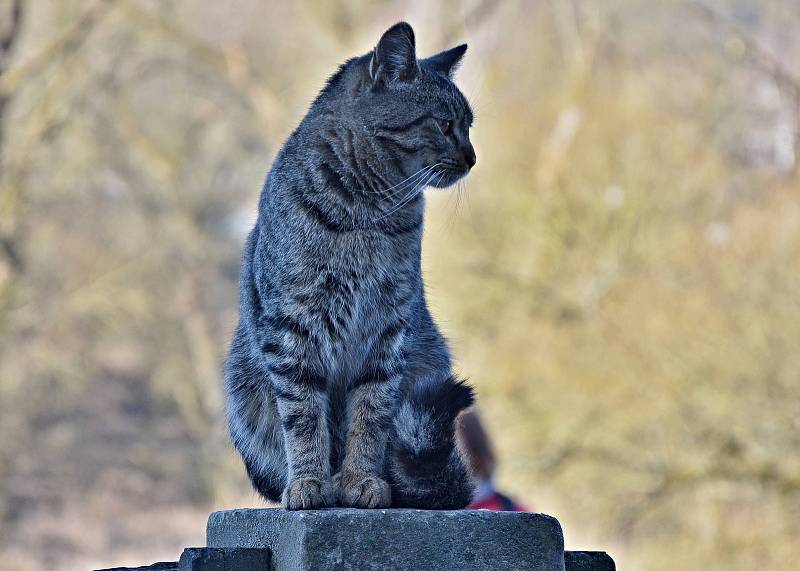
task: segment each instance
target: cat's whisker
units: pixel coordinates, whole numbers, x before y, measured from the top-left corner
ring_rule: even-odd
[[[405,179],[385,189],[375,192],[380,195],[385,195],[390,198],[402,190],[424,178],[425,174],[440,165],[440,163],[436,163],[436,164],[423,167]],[[388,192],[393,190],[395,192]],[[416,179],[418,180],[411,180]]]
[[[447,203],[449,212],[452,213],[452,207],[454,198],[452,193],[450,193]],[[452,219],[452,216],[448,216],[449,220],[445,220],[446,224],[444,224],[444,228],[449,231],[452,225],[449,221],[453,220]]]
[[[380,196],[382,196],[394,189],[401,189],[412,183],[412,179],[418,178],[422,173],[428,169],[432,168],[432,166],[425,166],[406,178],[400,181],[395,184],[384,189],[372,190],[369,191]],[[389,193],[390,196],[393,193]]]
[[[377,219],[379,220],[392,214],[398,211],[416,197],[418,193],[423,191],[424,189],[430,182],[436,174],[434,171],[425,181],[413,189],[396,205],[386,213]]]
[[[407,188],[411,184],[415,184],[419,182],[425,178],[425,175],[429,174],[435,170],[441,163],[437,163],[426,168],[425,166],[426,172],[415,181],[395,190],[387,195],[386,198],[394,198],[401,192]]]
[[[398,203],[383,214],[372,221],[377,222],[384,218],[385,218],[396,212],[411,201],[416,195],[427,187],[436,174],[443,174],[439,172],[429,172],[425,181],[414,188],[402,199]]]
[[[455,195],[455,205],[454,209],[451,209],[450,214],[449,220],[447,224],[447,230],[451,232],[455,224],[455,221],[459,211],[460,201],[460,196],[461,180],[457,184]],[[453,200],[451,196],[450,204]]]
[[[471,195],[467,192],[465,192],[465,217],[473,233],[480,236],[480,231],[478,225],[476,221],[476,215],[473,206],[473,199]],[[466,183],[465,181],[465,191],[466,189]]]

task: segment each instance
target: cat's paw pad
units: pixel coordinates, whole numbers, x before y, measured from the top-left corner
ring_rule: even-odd
[[[282,506],[288,510],[297,510],[318,509],[333,506],[333,495],[330,483],[325,483],[318,479],[312,478],[301,478],[290,482],[283,492],[282,499]]]
[[[359,508],[388,508],[391,503],[391,494],[389,485],[385,480],[375,477],[366,477],[361,479],[356,478],[345,481],[341,478],[337,478],[337,484],[339,500],[341,506]]]

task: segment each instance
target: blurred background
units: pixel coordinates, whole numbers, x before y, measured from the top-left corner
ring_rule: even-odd
[[[182,546],[203,544],[205,518],[212,508],[264,505],[251,491],[225,430],[220,368],[237,316],[237,284],[242,241],[255,216],[258,193],[273,156],[326,79],[346,57],[367,52],[391,23],[407,18],[417,30],[418,54],[427,55],[466,40],[471,46],[457,78],[478,116],[472,132],[479,159],[464,192],[430,192],[424,262],[432,306],[453,347],[459,370],[477,386],[483,421],[496,444],[498,485],[528,506],[560,518],[569,547],[610,550],[621,569],[796,570],[800,551],[800,4],[793,0],[696,0],[380,1],[0,0],[0,569],[11,570],[77,569],[174,559]]]

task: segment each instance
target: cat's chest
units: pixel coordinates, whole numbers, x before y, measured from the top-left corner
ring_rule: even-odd
[[[348,253],[329,261],[328,267],[333,277],[325,294],[329,301],[327,308],[332,320],[341,325],[333,341],[339,354],[355,365],[370,349],[388,327],[405,317],[419,282],[419,260],[414,258],[413,245],[403,250],[383,241],[366,239],[360,242],[353,242]]]
[[[338,275],[341,279],[350,281],[355,300],[370,303],[394,302],[394,297],[403,294],[403,289],[412,286],[409,278],[417,274],[420,263],[420,241],[412,238],[403,240],[393,239],[370,233],[353,233],[339,239],[326,263],[327,268]]]

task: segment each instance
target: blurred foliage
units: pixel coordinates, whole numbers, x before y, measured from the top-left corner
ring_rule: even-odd
[[[240,243],[255,214],[256,197],[271,158],[337,62],[368,49],[386,26],[403,17],[415,25],[421,54],[465,39],[471,46],[458,81],[475,106],[478,165],[462,191],[431,192],[424,261],[433,308],[453,344],[460,368],[478,387],[481,406],[500,453],[500,482],[529,503],[562,519],[571,547],[610,549],[622,569],[788,570],[800,559],[800,312],[800,8],[790,0],[716,2],[621,0],[382,2],[238,2],[0,0],[0,449],[0,568],[79,568],[123,552],[143,563],[201,536],[204,510],[250,500],[241,467],[226,440],[219,368],[236,316]],[[175,531],[170,544],[152,519],[168,520],[185,507],[197,506],[195,529]]]

